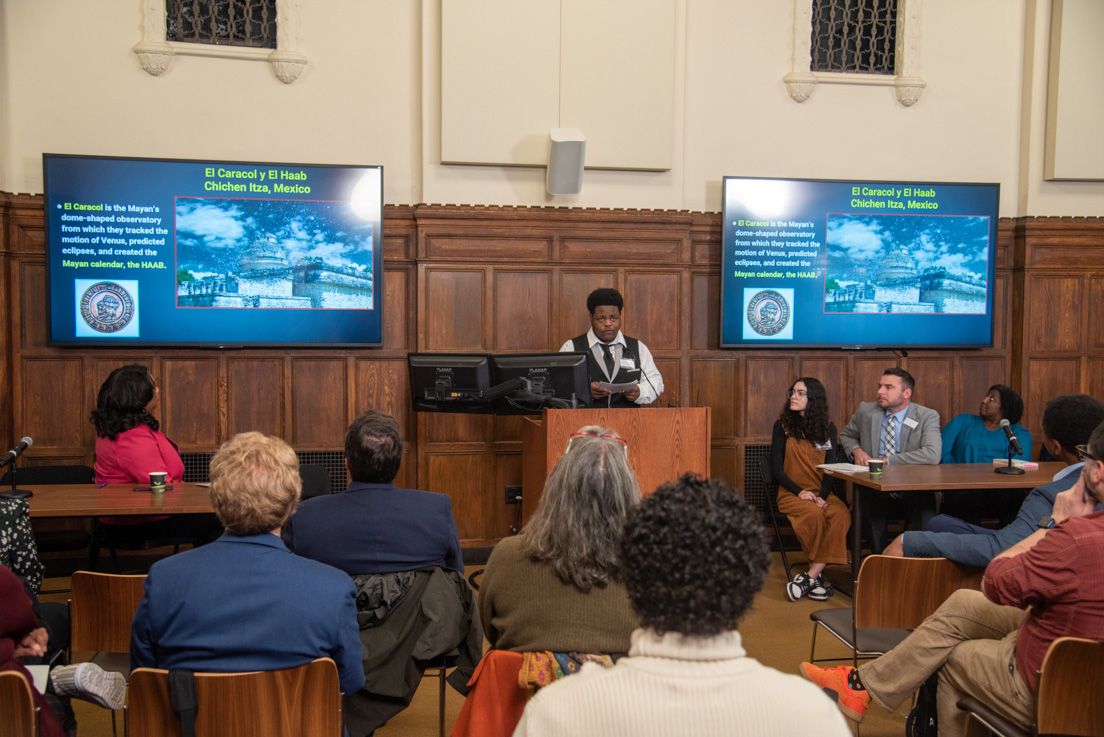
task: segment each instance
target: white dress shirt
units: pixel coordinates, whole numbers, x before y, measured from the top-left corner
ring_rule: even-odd
[[[649,404],[655,401],[664,388],[662,377],[648,348],[642,341],[638,341],[640,355],[636,357],[626,356],[627,344],[621,331],[618,331],[614,339],[609,345],[617,366],[621,365],[621,359],[632,360],[641,371],[641,379],[638,383],[640,394],[635,403],[642,405]],[[605,363],[605,355],[600,341],[591,328],[586,334],[589,347],[604,375],[606,381],[610,380]],[[561,353],[575,351],[572,340],[567,340],[560,349]]]

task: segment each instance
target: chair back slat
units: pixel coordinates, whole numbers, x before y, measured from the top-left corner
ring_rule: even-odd
[[[0,672],[0,737],[34,737],[37,732],[37,717],[31,687],[24,675],[16,671]]]
[[[337,668],[330,658],[321,658],[298,667],[281,670],[240,673],[196,673],[195,678],[197,709],[195,725],[197,737],[212,737],[237,734],[263,734],[270,737],[341,737],[343,732],[342,705]],[[140,668],[132,672],[128,690],[127,732],[130,737],[179,737],[182,728],[171,707],[167,670]]]
[[[1037,685],[1036,702],[1037,735],[1066,735],[1076,737],[1104,737],[1104,701],[1100,697],[1104,690],[1104,643],[1080,638],[1065,637],[1054,640],[1044,659]]]
[[[71,651],[97,651],[119,653],[129,653],[131,629],[134,614],[142,597],[145,575],[117,575],[78,571],[71,578],[70,614],[71,620]]]
[[[945,558],[903,558],[875,555],[865,559],[862,564],[856,589],[855,610],[857,627],[914,629],[931,614],[958,588],[979,589],[983,570],[956,563]]]

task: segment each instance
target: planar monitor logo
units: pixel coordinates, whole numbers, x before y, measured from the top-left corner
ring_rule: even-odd
[[[97,334],[118,335],[131,331],[127,330],[136,316],[136,299],[128,289],[118,282],[108,281],[94,281],[85,287],[79,298],[78,311],[83,322]],[[136,283],[128,282],[136,287]]]
[[[746,324],[755,334],[747,337],[778,338],[787,338],[792,336],[791,312],[792,289],[762,289],[748,295],[746,306]]]

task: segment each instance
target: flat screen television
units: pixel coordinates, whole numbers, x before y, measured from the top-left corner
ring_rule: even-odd
[[[492,356],[493,382],[498,386],[507,386],[520,380],[524,385],[496,400],[495,413],[501,415],[539,414],[544,407],[561,408],[573,408],[579,406],[588,406],[590,395],[590,384],[586,356],[584,352],[555,352],[557,353],[497,354]]]
[[[415,411],[490,414],[494,413],[494,402],[486,393],[492,388],[491,356],[486,354],[411,353],[407,356],[412,404]]]
[[[943,183],[725,177],[723,181],[723,227],[720,346],[724,348],[893,348],[980,348],[992,345],[994,317],[994,281],[998,223],[999,183]]]
[[[289,347],[328,346],[367,347],[383,345],[382,167],[111,157],[43,154],[48,282],[49,343],[61,346],[104,346]]]

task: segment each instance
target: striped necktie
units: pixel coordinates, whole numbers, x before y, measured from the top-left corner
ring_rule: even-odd
[[[891,456],[896,453],[896,438],[895,431],[897,419],[895,415],[890,415],[887,420],[884,435],[884,442],[887,460]]]

